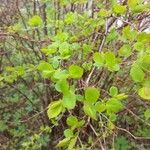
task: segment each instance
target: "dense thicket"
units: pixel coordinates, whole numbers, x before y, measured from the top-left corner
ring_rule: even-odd
[[[39,150],[67,149],[82,150],[107,150],[111,149],[118,150],[150,150],[150,38],[150,4],[148,0],[47,0],[0,0],[0,149]]]

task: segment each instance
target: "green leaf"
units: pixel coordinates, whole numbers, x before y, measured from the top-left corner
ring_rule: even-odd
[[[80,122],[79,120],[77,127],[81,127],[85,124],[85,120],[81,120]]]
[[[149,34],[145,32],[142,32],[138,33],[137,37],[137,41],[140,42],[144,43],[144,44],[148,43],[150,38],[150,34]]]
[[[70,44],[68,42],[64,42],[60,44],[59,48],[59,52],[63,58],[64,57],[70,55]]]
[[[51,64],[48,63],[44,61],[41,61],[37,68],[38,68],[39,71],[50,70],[52,70],[53,69],[51,65]]]
[[[36,15],[34,16],[28,20],[28,24],[33,27],[37,27],[41,25],[42,25],[42,20],[40,16]]]
[[[138,4],[137,6],[132,9],[132,11],[136,13],[140,13],[144,12],[149,11],[150,7],[149,9],[150,5],[148,4]]]
[[[143,51],[145,48],[144,43],[140,42],[136,42],[134,45],[134,49],[138,51]]]
[[[64,42],[68,40],[69,36],[69,34],[65,32],[58,32],[56,36],[53,37],[53,40],[60,43],[60,42]]]
[[[114,53],[112,52],[107,52],[106,51],[105,56],[106,65],[110,71],[118,71],[119,69],[119,64],[118,66],[117,61]]]
[[[40,50],[46,55],[52,54],[56,53],[59,46],[59,43],[58,42],[54,42],[51,44],[47,46],[49,47],[45,47]]]
[[[66,138],[60,141],[59,142],[56,146],[57,147],[65,147],[69,144],[70,140],[70,138]]]
[[[109,119],[111,122],[115,122],[117,118],[117,115],[115,113],[111,113],[110,115],[109,113]]]
[[[74,147],[77,141],[78,136],[77,138],[77,136],[73,138],[70,140],[70,142],[68,146],[68,150],[73,150]]]
[[[46,55],[52,54],[56,52],[58,50],[54,49],[46,48],[42,48],[41,51],[42,52]]]
[[[72,24],[76,22],[77,17],[77,13],[70,12],[65,15],[65,19],[64,20],[66,24]]]
[[[138,93],[142,98],[146,100],[150,100],[150,88],[148,87],[144,87],[140,89],[139,89]]]
[[[111,12],[105,9],[102,9],[98,12],[98,16],[103,17],[108,17],[111,13]]]
[[[63,93],[67,93],[69,89],[69,85],[66,79],[62,79],[64,80],[59,80],[56,84],[55,86],[56,90]]]
[[[96,112],[97,111],[100,113],[105,111],[106,110],[106,106],[104,102],[97,102],[95,105]]]
[[[127,98],[129,96],[124,94],[124,93],[122,93],[117,95],[114,97],[118,100],[122,100]]]
[[[117,29],[113,29],[107,34],[106,39],[106,43],[109,43],[116,40],[117,39],[119,34],[118,33],[116,30]]]
[[[106,104],[106,108],[109,114],[110,113],[115,113],[119,111],[123,108],[123,105],[119,100],[112,98],[108,100]]]
[[[83,74],[83,69],[80,67],[76,65],[72,65],[70,66],[69,67],[69,74],[71,78],[81,78]]]
[[[95,61],[96,65],[101,66],[104,64],[104,54],[102,53],[96,52],[95,54],[94,52],[93,59]]]
[[[65,93],[64,93],[62,101],[63,101],[64,108],[65,107],[68,109],[73,109],[75,107],[76,103],[76,96],[73,91],[69,91]]]
[[[128,5],[131,9],[135,8],[138,4],[138,0],[128,0]]]
[[[118,88],[114,86],[112,86],[109,90],[109,91],[110,96],[116,96],[118,93]]]
[[[91,52],[92,50],[92,46],[88,44],[85,44],[84,42],[82,49],[83,47],[83,52],[85,55]]]
[[[59,57],[55,56],[57,57],[54,57],[51,59],[53,68],[56,69],[59,67],[60,63]]]
[[[84,96],[79,94],[80,95],[76,95],[77,102],[78,101],[83,102],[84,100]]]
[[[54,74],[53,77],[56,79],[60,80],[67,79],[69,75],[67,71],[68,70],[65,70],[57,69]]]
[[[134,80],[136,82],[142,82],[144,79],[144,73],[142,69],[136,64],[134,64],[131,69],[130,71],[130,75],[133,81]]]
[[[41,70],[42,76],[45,78],[47,78],[51,77],[51,76],[54,71],[53,67],[51,66],[52,65],[44,61],[41,61],[37,68],[40,72]]]
[[[67,125],[72,127],[73,126],[77,125],[78,123],[78,119],[74,116],[69,116],[67,119],[66,124],[67,122]]]
[[[143,53],[139,59],[138,58],[138,63],[141,68],[147,72],[149,72],[150,68],[150,54],[144,53],[144,55]]]
[[[127,27],[124,27],[122,31],[123,35],[123,39],[124,38],[127,40],[134,41],[135,40],[137,36],[137,32],[133,30],[132,30],[130,26],[125,26]]]
[[[87,115],[91,118],[95,120],[97,120],[96,111],[94,107],[94,106],[86,104],[84,104],[83,109],[86,115]]]
[[[131,55],[131,46],[128,44],[123,45],[120,49],[119,52],[120,57],[121,56],[128,57]]]
[[[146,119],[146,120],[150,119],[150,109],[147,109],[144,113],[144,115]]]
[[[23,66],[16,66],[15,68],[15,72],[16,72],[18,76],[23,76],[25,74],[25,70]]]
[[[87,102],[89,104],[94,104],[98,99],[100,95],[100,94],[99,90],[94,87],[88,87],[87,89],[86,87],[85,94],[85,102]]]
[[[84,62],[82,65],[83,69],[86,71],[90,71],[92,69],[93,63],[92,62],[86,63],[88,62]]]
[[[73,131],[71,129],[68,129],[64,130],[64,135],[66,138],[70,138],[73,137]]]
[[[62,100],[58,100],[60,101],[55,101],[49,104],[47,112],[49,119],[57,117],[63,110]]]
[[[126,6],[122,6],[122,5],[117,4],[113,6],[113,12],[117,14],[124,14],[127,10]]]
[[[146,87],[150,88],[150,77],[149,79],[145,79],[143,85],[145,87]]]

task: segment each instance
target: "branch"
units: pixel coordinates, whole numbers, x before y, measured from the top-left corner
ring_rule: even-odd
[[[10,33],[0,32],[0,37],[13,37],[17,39],[23,39],[21,40],[27,41],[33,43],[40,44],[52,42],[50,39],[46,40],[35,40],[30,37],[25,36],[21,36],[18,34],[14,33]]]

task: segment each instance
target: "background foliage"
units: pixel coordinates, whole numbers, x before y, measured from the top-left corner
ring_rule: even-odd
[[[100,149],[105,150],[109,149],[122,150],[138,149],[147,150],[150,148],[150,65],[150,36],[149,32],[150,16],[150,5],[149,1],[143,0],[41,0],[16,0],[10,1],[1,0],[0,11],[0,144],[0,148],[5,149],[31,149],[35,150],[56,149],[93,150]]]

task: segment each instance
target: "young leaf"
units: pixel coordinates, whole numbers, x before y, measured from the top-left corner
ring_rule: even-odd
[[[138,0],[128,0],[128,6],[132,9],[136,7],[138,3]]]
[[[65,32],[58,32],[56,36],[53,37],[53,40],[57,42],[64,42],[68,40],[69,36],[69,34]]]
[[[66,124],[67,122],[67,125],[72,127],[73,126],[77,125],[78,123],[78,119],[74,116],[69,116],[67,119]]]
[[[60,44],[59,47],[59,53],[60,53],[62,57],[64,57],[68,55],[70,55],[70,44],[68,42],[64,42]]]
[[[33,27],[36,27],[42,25],[42,20],[40,16],[36,15],[34,16],[28,20],[28,24]]]
[[[64,136],[67,138],[69,138],[73,137],[73,131],[70,129],[66,129],[64,132]]]
[[[102,66],[104,63],[104,57],[103,53],[100,53],[96,52],[95,54],[94,52],[93,59],[98,66]]]
[[[127,39],[125,40],[130,40],[131,41],[135,40],[137,36],[137,32],[133,30],[132,30],[130,26],[125,26],[127,27],[124,27],[122,31],[123,35],[123,38]]]
[[[111,98],[111,99],[107,101],[106,106],[107,111],[110,113],[115,113],[121,110],[123,107],[122,103],[118,100],[113,98]]]
[[[145,87],[141,88],[138,92],[138,93],[143,99],[150,100],[150,88],[148,87]]]
[[[142,82],[144,78],[144,73],[142,69],[136,64],[134,64],[131,69],[130,72],[130,74],[132,78],[135,82]]]
[[[53,70],[53,66],[52,68],[51,64],[47,63],[49,62],[41,61],[38,66],[39,67],[37,67],[39,71],[49,70]]]
[[[86,104],[84,104],[83,109],[86,115],[87,115],[92,118],[92,119],[97,120],[96,111],[94,107],[94,106]]]
[[[131,46],[128,44],[123,45],[120,49],[119,52],[120,57],[121,56],[128,57],[131,55]]]
[[[108,17],[111,13],[111,12],[105,9],[102,9],[98,12],[98,16],[103,17]]]
[[[117,39],[119,34],[118,34],[117,30],[113,29],[107,34],[106,39],[106,43],[109,43]]]
[[[77,127],[81,127],[85,124],[85,120],[81,120],[80,122],[79,120]]]
[[[106,65],[110,71],[118,71],[119,69],[119,64],[118,66],[117,61],[114,53],[112,52],[107,52],[106,51],[105,56]]]
[[[127,9],[126,6],[124,6],[117,4],[118,5],[114,5],[113,8],[114,13],[119,14],[124,14],[125,13]]]
[[[85,102],[89,103],[87,104],[92,104],[96,102],[98,99],[100,95],[100,94],[99,90],[94,87],[88,87],[85,91]]]
[[[49,119],[57,117],[62,111],[63,109],[62,100],[58,100],[60,101],[55,101],[49,104],[47,112]]]
[[[73,150],[74,147],[76,143],[78,137],[77,136],[73,138],[70,140],[70,142],[68,146],[68,150]]]
[[[97,111],[100,113],[105,111],[106,110],[106,106],[105,103],[101,102],[97,102],[95,105],[96,112]]]
[[[122,100],[127,98],[129,96],[124,94],[124,93],[119,94],[115,95],[115,98],[118,100]]]
[[[117,115],[115,113],[111,113],[110,115],[109,113],[109,119],[111,122],[115,122],[117,118]]]
[[[64,80],[59,80],[56,84],[55,86],[56,90],[63,93],[67,93],[69,89],[69,85],[66,79],[62,79]]]
[[[139,58],[138,63],[141,68],[146,71],[150,70],[150,54],[144,53],[146,54],[144,54]]]
[[[37,68],[40,72],[41,70],[42,76],[45,78],[47,78],[51,77],[51,76],[54,71],[53,67],[51,66],[52,65],[44,61],[41,61]]]
[[[83,69],[80,67],[76,65],[72,65],[70,66],[69,67],[69,74],[71,78],[81,78],[83,74]]]
[[[113,86],[109,89],[110,96],[116,96],[118,93],[118,91],[117,87]]]
[[[75,107],[76,103],[76,96],[73,91],[69,91],[65,93],[64,93],[62,101],[63,101],[64,108],[65,107],[68,109],[73,109]]]
[[[67,70],[65,70],[57,69],[54,74],[53,77],[56,79],[60,80],[67,79],[69,75],[68,74]]]
[[[150,109],[147,109],[144,113],[144,115],[146,119],[146,120],[150,119]]]
[[[77,14],[72,12],[70,12],[65,15],[65,19],[64,20],[66,24],[71,24],[75,22],[77,18]]]
[[[59,142],[56,146],[57,147],[65,147],[69,144],[70,138],[66,138],[60,141]]]
[[[86,55],[92,51],[92,46],[88,44],[83,44],[82,49],[83,47],[83,53]]]
[[[134,45],[134,49],[138,51],[142,51],[146,48],[145,47],[144,43],[140,42],[136,42]]]

